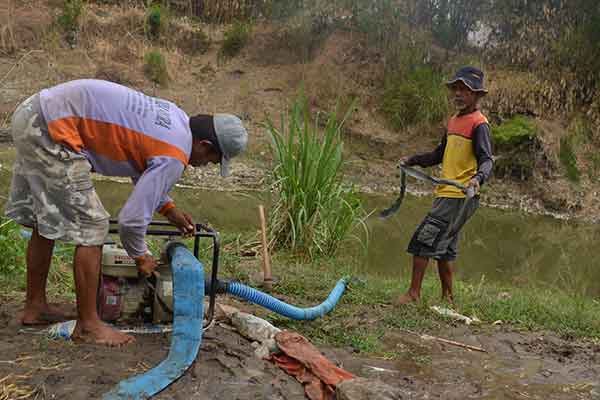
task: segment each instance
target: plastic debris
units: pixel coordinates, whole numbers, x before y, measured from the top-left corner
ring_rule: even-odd
[[[240,334],[249,339],[261,342],[261,343],[269,339],[273,339],[274,336],[282,330],[278,329],[267,321],[248,313],[238,312],[231,315],[231,322]]]
[[[61,339],[70,340],[76,324],[76,320],[71,320],[54,324],[48,327],[45,332],[51,339]],[[172,325],[141,325],[143,326],[125,327],[115,327],[120,331],[124,333],[143,334],[155,334],[168,333],[173,330]]]
[[[72,334],[74,330],[76,324],[76,320],[70,320],[68,321],[62,322],[54,324],[48,327],[46,331],[49,337],[55,339],[63,339],[70,340]]]
[[[429,308],[441,315],[449,317],[455,320],[463,322],[467,325],[476,324],[482,322],[478,318],[474,316],[472,317],[468,317],[464,315],[460,314],[453,310],[446,308],[438,306],[432,306]]]
[[[254,341],[251,346],[255,347],[255,354],[258,359],[267,358],[270,354],[280,352],[274,337],[281,330],[274,326],[267,321],[251,314],[245,313],[234,307],[223,304],[217,304],[217,311],[216,318],[229,321],[234,329],[243,336]]]

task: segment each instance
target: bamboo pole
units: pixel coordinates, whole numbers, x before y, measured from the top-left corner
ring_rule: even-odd
[[[259,205],[259,213],[261,229],[262,252],[263,260],[263,287],[267,290],[272,290],[272,280],[271,267],[269,255],[266,228],[266,221],[264,209],[264,205]]]
[[[470,345],[463,343],[425,334],[423,334],[406,329],[401,329],[401,331],[417,336],[424,340],[434,340],[442,343],[459,347],[474,351],[483,352],[487,352],[485,349],[475,346]]]

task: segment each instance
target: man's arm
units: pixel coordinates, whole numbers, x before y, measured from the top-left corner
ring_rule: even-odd
[[[428,167],[442,163],[447,140],[446,134],[445,133],[440,143],[432,152],[420,154],[411,157],[403,163],[408,166],[417,165],[421,167]]]
[[[171,197],[167,194],[165,194],[161,200],[160,200],[156,210],[158,212],[162,215],[166,216],[166,215],[171,209],[175,208],[175,204]],[[134,185],[137,185],[138,179],[139,181],[140,176],[136,176],[138,177],[131,177],[131,179]]]
[[[139,178],[132,193],[119,214],[120,235],[123,246],[131,257],[136,258],[144,256],[147,252],[147,247],[144,238],[148,225],[151,221],[154,213],[172,187],[182,175],[185,166],[179,161],[170,157],[156,157],[149,160],[147,168]]]
[[[487,181],[493,169],[493,160],[491,140],[490,127],[488,123],[482,123],[477,127],[473,133],[473,141],[474,151],[478,166],[477,171],[474,178],[478,180],[480,185]]]

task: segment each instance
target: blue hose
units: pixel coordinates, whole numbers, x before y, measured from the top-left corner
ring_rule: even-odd
[[[203,266],[183,244],[177,243],[167,249],[170,258],[173,275],[173,285],[174,313],[173,332],[171,336],[171,345],[168,356],[157,366],[143,374],[121,381],[113,390],[103,395],[103,400],[136,400],[147,399],[161,391],[182,375],[196,358],[202,339],[202,331],[204,285]]]
[[[281,315],[296,320],[313,320],[323,316],[333,309],[341,297],[345,290],[347,283],[346,279],[342,278],[338,282],[325,301],[317,306],[306,308],[301,308],[290,305],[271,296],[250,287],[237,282],[229,282],[226,286],[226,292],[242,298],[246,300],[264,307]]]

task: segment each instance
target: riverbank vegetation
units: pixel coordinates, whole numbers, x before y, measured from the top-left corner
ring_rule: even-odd
[[[340,277],[351,277],[349,287],[333,312],[321,319],[310,322],[299,322],[286,319],[259,307],[254,307],[252,311],[280,327],[299,331],[316,343],[324,345],[352,347],[358,352],[393,358],[400,355],[384,346],[381,340],[385,333],[396,329],[443,336],[445,330],[459,323],[440,315],[431,309],[432,305],[452,307],[439,299],[439,281],[432,268],[425,280],[421,303],[396,308],[391,303],[393,298],[406,290],[407,281],[370,276],[360,272],[364,257],[360,251],[346,251],[336,257],[317,257],[312,260],[296,256],[288,251],[276,252],[273,258],[273,274],[278,278],[271,294],[299,307],[308,307],[322,302]],[[482,279],[478,282],[457,281],[455,286],[456,310],[469,317],[475,317],[482,322],[470,326],[473,331],[482,332],[500,329],[535,331],[550,331],[565,338],[586,338],[600,341],[600,301],[571,292],[538,285],[525,286],[503,285]],[[19,228],[13,223],[3,219],[2,234],[1,248],[3,256],[0,266],[0,297],[18,298],[24,295],[25,269],[23,260],[26,241],[20,237]],[[227,280],[234,279],[259,288],[260,263],[258,258],[245,256],[248,244],[254,240],[254,233],[244,232],[232,233],[223,236],[220,277]],[[54,257],[49,279],[50,295],[74,299],[71,269],[72,248],[67,246]],[[202,249],[201,254],[211,254],[207,247]],[[208,258],[203,257],[204,265],[210,265]]]
[[[260,159],[267,170],[275,158],[281,165],[274,170],[278,199],[271,237],[278,242],[272,265],[279,280],[272,293],[294,304],[309,306],[322,301],[340,276],[356,276],[334,313],[317,322],[297,323],[255,310],[282,327],[295,328],[321,343],[354,347],[366,353],[384,352],[379,339],[390,328],[436,333],[454,324],[428,308],[439,298],[437,277],[432,272],[426,278],[422,303],[401,308],[392,307],[390,300],[406,290],[406,282],[357,273],[364,260],[360,251],[337,251],[347,234],[361,234],[363,211],[352,187],[340,182],[342,156],[347,154],[366,167],[361,172],[371,181],[385,178],[398,158],[438,142],[444,119],[450,114],[443,82],[458,66],[466,63],[483,67],[490,92],[482,105],[492,124],[498,159],[495,177],[484,189],[516,182],[514,187],[538,197],[550,208],[597,215],[597,192],[600,181],[600,47],[600,8],[595,0],[520,2],[481,1],[475,8],[470,1],[386,0],[203,1],[122,2],[69,0],[45,2],[40,6],[11,1],[0,34],[1,55],[6,61],[2,74],[0,128],[6,128],[16,104],[42,87],[83,76],[108,79],[177,101],[185,110],[222,109],[241,115],[253,134],[248,157]],[[457,310],[482,321],[475,329],[551,330],[567,337],[600,338],[598,299],[541,285],[520,286],[481,282],[456,282]],[[25,244],[15,223],[2,219],[0,223],[0,296],[22,296],[25,285]],[[255,285],[252,272],[258,271],[257,258],[242,257],[253,235],[241,230],[224,232],[222,275]],[[51,293],[73,297],[70,247],[65,245],[54,259],[49,279]],[[291,104],[301,81],[305,85],[307,101],[297,106],[281,126],[275,118]],[[343,106],[358,105],[343,127],[330,113],[341,99]],[[341,147],[342,141],[367,143],[358,151]],[[274,121],[265,130],[263,114],[272,114]],[[265,151],[273,137],[275,153]],[[389,163],[379,170],[373,167],[380,160]],[[32,76],[35,82],[19,86]]]

